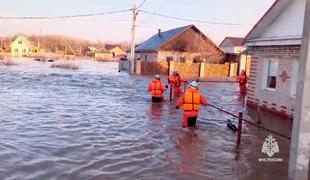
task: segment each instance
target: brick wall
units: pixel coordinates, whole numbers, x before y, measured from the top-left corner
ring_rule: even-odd
[[[158,53],[136,53],[135,55],[137,60],[138,58],[143,61],[157,61],[158,59]]]
[[[293,110],[295,98],[291,96],[291,83],[293,61],[298,61],[299,56],[300,48],[299,46],[270,46],[266,47],[252,47],[250,54],[252,55],[251,66],[250,70],[251,72],[250,78],[248,82],[248,97],[247,104],[250,106],[257,106],[258,104],[264,110],[270,111],[279,115],[287,117],[292,117]],[[277,83],[275,91],[268,90],[263,87],[265,87],[264,80],[265,76],[264,71],[264,63],[266,59],[275,59],[279,62],[278,66]],[[282,81],[281,75],[285,70],[289,77],[289,79],[285,81]]]

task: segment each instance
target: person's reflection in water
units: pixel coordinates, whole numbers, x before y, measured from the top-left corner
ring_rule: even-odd
[[[195,132],[198,130],[193,127],[184,133],[181,138],[179,138],[176,145],[175,144],[176,149],[181,151],[181,155],[180,170],[186,172],[197,172],[203,166],[202,161],[203,163],[202,150],[202,144],[204,143],[201,143],[197,133]]]
[[[150,107],[150,111],[151,119],[156,120],[161,120],[163,117],[163,103],[152,103]]]
[[[156,127],[154,127],[154,130],[158,132],[162,128],[162,124],[161,120],[162,121],[164,116],[163,115],[163,105],[165,104],[161,103],[151,103],[150,108],[150,120],[154,120],[158,122],[153,122],[156,123]]]

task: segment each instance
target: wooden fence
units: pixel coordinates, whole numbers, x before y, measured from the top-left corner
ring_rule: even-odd
[[[224,77],[226,76],[227,78],[229,69],[229,64],[205,64],[204,77]]]
[[[175,62],[174,64],[170,63],[170,68],[173,72],[174,69],[177,69],[179,73],[186,77],[195,77],[199,76],[200,70],[200,64],[198,63],[181,63]],[[173,65],[173,69],[172,67]]]
[[[236,76],[237,74],[238,63],[226,64],[217,64],[195,63],[184,63],[174,62],[172,61],[168,64],[168,62],[164,61],[156,61],[148,62],[144,61],[140,61],[136,63],[135,73],[145,75],[163,74],[167,75],[169,70],[171,75],[174,69],[177,69],[180,74],[185,77],[219,77]],[[169,68],[168,66],[170,64]]]
[[[163,74],[168,74],[168,63],[165,61],[158,61],[150,62],[142,61],[139,63],[141,66],[141,74],[146,75]]]

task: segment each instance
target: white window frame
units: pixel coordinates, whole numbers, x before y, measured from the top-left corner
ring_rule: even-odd
[[[273,61],[277,63],[277,82],[278,80],[278,76],[279,60],[277,59],[265,59],[264,62],[263,76],[262,89],[265,90],[271,91],[275,92],[277,88],[277,84],[275,88],[269,88],[267,85],[269,71],[269,67],[270,61]]]
[[[292,63],[292,71],[291,76],[290,91],[290,96],[294,98],[296,98],[297,89],[298,77],[299,66],[299,62],[298,60],[294,60]]]

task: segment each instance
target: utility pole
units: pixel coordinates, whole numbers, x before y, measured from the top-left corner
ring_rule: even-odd
[[[310,0],[306,0],[305,15],[304,19],[302,44],[300,54],[299,64],[298,79],[296,99],[294,111],[294,117],[292,133],[289,164],[289,180],[308,180],[309,165],[310,145],[310,80]]]
[[[135,26],[136,18],[138,14],[138,11],[135,4],[132,9],[132,19],[131,36],[131,48],[130,61],[131,63],[130,68],[130,73],[133,74],[134,72],[134,68],[135,52]]]

